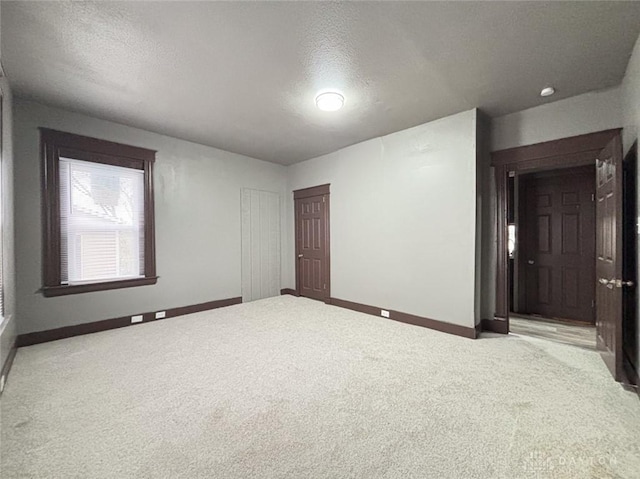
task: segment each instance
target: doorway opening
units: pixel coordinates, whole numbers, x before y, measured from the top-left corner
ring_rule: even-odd
[[[640,359],[638,355],[637,318],[638,310],[636,296],[637,283],[635,234],[636,148],[623,158],[621,129],[614,129],[531,145],[493,152],[491,156],[495,175],[497,214],[497,252],[495,314],[494,318],[483,322],[483,329],[505,334],[511,330],[511,317],[520,307],[521,294],[519,278],[514,279],[519,260],[509,258],[509,243],[518,244],[518,233],[511,223],[519,209],[515,207],[520,179],[527,179],[526,175],[535,174],[540,178],[552,171],[566,168],[595,167],[595,278],[592,283],[595,290],[595,320],[596,348],[616,381],[637,384]],[[546,284],[551,284],[553,272],[550,268],[533,279],[539,297],[530,300],[538,304],[550,301],[545,295]],[[560,292],[566,296],[565,303],[573,303],[575,310],[591,306],[579,291],[560,287]],[[565,279],[566,283],[580,284],[579,272],[566,268]],[[552,226],[552,218],[547,218],[534,221],[534,227],[543,230]],[[574,235],[565,240],[560,236],[561,247],[576,249]],[[558,316],[566,320],[571,318],[566,309]],[[575,215],[573,219],[568,218],[567,229],[577,222]],[[540,251],[550,245],[542,242],[537,245]],[[570,193],[566,196],[575,203],[575,196]],[[528,263],[529,259],[535,262],[537,258],[522,258]],[[525,299],[527,307],[530,299],[527,295]],[[513,193],[508,187],[513,182]]]
[[[509,177],[509,190],[508,221],[510,331],[594,350],[596,349],[595,312],[595,195],[596,173],[594,164],[568,168],[557,168]]]

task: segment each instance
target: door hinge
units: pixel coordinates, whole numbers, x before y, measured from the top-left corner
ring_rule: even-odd
[[[326,282],[324,285],[324,288],[326,291],[327,287]]]
[[[592,308],[595,308],[595,300],[592,300]]]
[[[594,202],[595,200],[595,194],[592,193],[591,196],[591,201]]]
[[[324,204],[325,202],[325,198],[323,195],[323,199],[322,200]]]

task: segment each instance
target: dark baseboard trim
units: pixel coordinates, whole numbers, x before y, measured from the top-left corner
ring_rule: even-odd
[[[226,299],[218,300],[187,306],[175,308],[167,311],[167,318],[189,314],[210,310],[242,303],[242,297],[235,297]]]
[[[392,310],[388,310],[390,314],[389,319],[418,326],[472,339],[476,339],[476,328],[467,327],[444,322],[428,318]],[[331,297],[328,304],[380,317],[380,312],[381,308]]]
[[[155,311],[151,312],[142,313],[143,321],[139,323],[131,323],[131,315],[123,317],[115,318],[48,330],[18,335],[17,342],[17,347],[22,347],[87,334],[129,326],[133,326],[153,321],[160,321],[155,319]],[[199,312],[224,307],[236,304],[242,303],[242,297],[231,298],[164,310],[167,313],[164,319]],[[157,311],[164,311],[160,309]]]
[[[295,289],[288,288],[283,288],[285,289],[281,289],[280,294],[283,295],[288,295],[299,296]]]
[[[2,391],[0,391],[0,396],[5,389],[7,383],[10,371],[14,361],[17,350],[17,341],[14,342],[4,363],[0,372],[0,377],[4,377],[4,385]]]
[[[481,325],[483,331],[492,332],[502,334],[509,334],[508,326],[508,322],[504,320],[494,319],[483,319]]]

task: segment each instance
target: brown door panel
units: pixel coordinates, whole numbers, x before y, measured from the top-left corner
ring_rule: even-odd
[[[593,167],[581,167],[521,177],[520,236],[521,300],[520,311],[551,317],[594,322],[595,276],[594,266],[595,246],[595,211],[593,201],[595,176]]]
[[[302,296],[327,301],[330,293],[329,284],[329,194],[320,194],[312,196],[295,198],[296,259],[296,285],[298,294]]]
[[[603,359],[616,380],[622,380],[622,322],[623,286],[616,280],[622,280],[623,267],[622,260],[623,176],[622,153],[620,137],[616,135],[600,153],[596,166],[596,211],[597,223],[596,270],[597,282],[596,321],[597,345]]]

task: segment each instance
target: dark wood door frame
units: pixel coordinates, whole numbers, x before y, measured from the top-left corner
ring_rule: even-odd
[[[496,282],[495,315],[494,320],[484,320],[483,327],[492,331],[507,334],[509,330],[509,274],[507,212],[509,207],[508,182],[509,177],[517,177],[522,174],[541,171],[595,164],[597,156],[612,138],[620,134],[622,129],[618,128],[531,145],[496,151],[491,154],[491,163],[495,171],[497,216],[497,259]]]
[[[624,373],[631,383],[640,386],[640,364],[638,362],[638,312],[637,308],[638,300],[638,287],[628,290],[623,300],[623,315],[625,319],[622,332],[623,356],[623,363]],[[636,203],[637,193],[637,167],[638,145],[637,139],[624,158],[624,190],[623,194],[624,204],[624,218],[637,218],[637,207]],[[624,261],[622,275],[624,279],[633,281],[637,286],[638,282],[637,261]],[[624,258],[637,258],[637,241],[624,241]],[[623,225],[623,238],[636,237],[636,221],[626,221]],[[640,397],[640,387],[636,390]]]
[[[296,200],[318,196],[322,196],[326,198],[325,209],[326,213],[325,220],[325,230],[326,252],[325,260],[326,282],[326,287],[324,301],[326,304],[330,303],[331,293],[330,246],[330,183],[293,191],[294,197],[294,205]],[[295,295],[300,297],[301,287],[301,280],[298,244],[297,238],[295,238],[295,263],[296,285]],[[296,217],[293,222],[297,221]],[[294,227],[296,232],[297,228]]]

